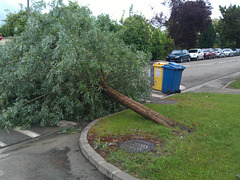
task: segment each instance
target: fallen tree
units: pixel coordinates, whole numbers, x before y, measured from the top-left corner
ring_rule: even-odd
[[[137,51],[130,47],[125,45],[119,37],[119,32],[111,32],[107,26],[103,27],[105,23],[101,22],[105,18],[95,18],[87,7],[81,7],[76,3],[71,2],[66,6],[60,2],[52,3],[52,8],[49,13],[41,14],[42,5],[38,6],[40,8],[32,9],[32,13],[24,32],[2,48],[0,54],[0,76],[1,112],[0,116],[1,122],[0,126],[6,128],[12,127],[18,125],[28,128],[33,124],[37,123],[43,126],[48,125],[58,125],[60,120],[68,120],[73,121],[90,120],[118,111],[123,108],[119,103],[130,108],[143,116],[167,127],[176,125],[175,122],[152,110],[137,102],[148,98],[151,92],[148,74],[149,56],[143,52]],[[108,99],[108,96],[115,100]]]

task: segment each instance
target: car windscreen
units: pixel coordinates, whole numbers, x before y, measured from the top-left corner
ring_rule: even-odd
[[[197,50],[190,50],[187,52],[192,53],[197,53],[199,51]]]
[[[173,54],[182,54],[182,50],[174,50],[170,53]]]
[[[210,52],[210,50],[208,49],[203,49],[203,52]]]

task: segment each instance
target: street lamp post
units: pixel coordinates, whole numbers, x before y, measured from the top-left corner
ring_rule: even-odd
[[[28,20],[29,18],[29,0],[27,0],[27,6],[28,16]]]

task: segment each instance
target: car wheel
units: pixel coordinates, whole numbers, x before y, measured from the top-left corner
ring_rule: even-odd
[[[180,63],[183,63],[183,58],[181,58],[180,61]]]
[[[187,61],[190,62],[190,57],[188,57]]]
[[[198,61],[199,60],[199,56],[197,56],[196,60]]]

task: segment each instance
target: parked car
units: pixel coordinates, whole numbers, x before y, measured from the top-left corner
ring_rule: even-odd
[[[202,49],[202,50],[204,53],[204,58],[206,59],[215,58],[215,53],[212,48],[205,48],[207,49]]]
[[[225,56],[229,56],[230,57],[234,56],[234,51],[233,53],[232,49],[228,48],[224,48],[226,49],[223,49],[223,53],[224,51]]]
[[[189,52],[185,49],[176,49],[178,50],[173,50],[171,53],[166,56],[166,60],[168,61],[181,62],[181,63],[185,61],[191,62],[190,61],[190,56]]]
[[[215,53],[215,57],[220,57],[218,58],[225,57],[225,55],[222,49],[220,48],[216,48],[214,49],[213,49]]]
[[[204,57],[204,54],[202,50],[200,49],[192,49],[188,50],[188,51],[190,55],[191,60],[194,59],[198,60],[202,59],[203,61]]]
[[[235,56],[239,56],[240,54],[240,50],[238,49],[234,49],[236,50],[233,50]]]

